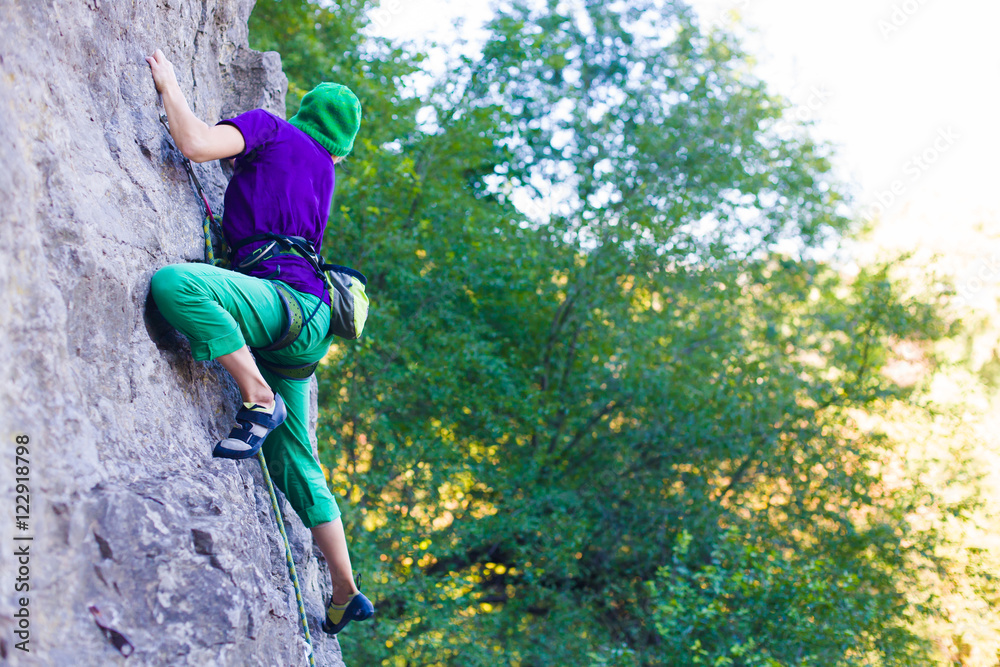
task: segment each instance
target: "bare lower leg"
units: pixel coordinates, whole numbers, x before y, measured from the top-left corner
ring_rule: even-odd
[[[315,541],[324,555],[330,570],[333,587],[332,598],[334,604],[342,605],[346,603],[352,595],[359,592],[354,582],[351,564],[342,519],[339,517],[333,521],[321,524],[311,529]]]
[[[248,347],[245,346],[235,352],[224,355],[217,358],[220,363],[233,377],[236,381],[244,401],[270,407],[274,401],[274,395],[271,389],[259,371]]]

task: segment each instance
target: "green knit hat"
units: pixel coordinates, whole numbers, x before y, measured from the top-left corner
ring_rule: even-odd
[[[354,139],[359,129],[361,116],[361,106],[359,100],[351,90],[343,85],[325,82],[318,85],[303,97],[299,111],[288,121],[315,139],[334,156],[347,156],[353,148]]]

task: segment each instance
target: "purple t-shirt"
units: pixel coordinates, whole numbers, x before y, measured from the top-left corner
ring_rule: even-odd
[[[235,245],[241,240],[256,234],[267,232],[304,237],[319,249],[326,226],[335,183],[335,172],[330,153],[311,137],[286,121],[262,109],[257,109],[220,122],[234,125],[242,133],[246,146],[245,150],[236,156],[234,173],[225,193],[222,227],[228,243]],[[263,278],[270,276],[283,281],[296,290],[318,296],[328,305],[329,297],[322,279],[305,259],[291,254],[283,254],[257,265],[248,274]],[[238,250],[233,260],[234,265],[268,241],[248,243]]]

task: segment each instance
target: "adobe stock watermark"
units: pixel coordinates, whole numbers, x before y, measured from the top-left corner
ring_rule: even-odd
[[[913,155],[904,164],[902,168],[902,178],[898,178],[892,181],[888,188],[876,193],[875,197],[876,201],[864,207],[861,216],[866,222],[870,223],[883,214],[904,196],[911,186],[917,183],[960,139],[960,135],[951,127],[940,129],[931,145],[919,153]]]
[[[928,4],[929,0],[903,0],[894,4],[888,16],[879,20],[877,26],[884,40],[888,40],[891,36],[903,28],[919,11],[924,6]]]
[[[821,85],[813,85],[802,95],[793,95],[793,97],[805,100],[800,103],[794,104],[786,110],[781,119],[776,123],[775,128],[779,130],[788,130],[816,120],[819,111],[829,103],[833,95]]]
[[[381,29],[385,29],[402,10],[403,6],[401,0],[383,0],[378,6],[370,11],[369,16],[372,22],[376,24]]]
[[[971,276],[965,279],[956,286],[956,293],[955,305],[961,307],[971,305],[986,287],[990,285],[997,286],[1000,281],[1000,254],[994,253],[990,258],[978,261],[970,272]]]
[[[738,0],[723,8],[719,9],[712,15],[703,21],[708,25],[716,26],[728,24],[735,13],[745,9],[751,4],[751,0]]]

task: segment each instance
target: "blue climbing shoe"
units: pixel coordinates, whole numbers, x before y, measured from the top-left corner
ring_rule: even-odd
[[[213,456],[232,459],[243,459],[255,456],[260,449],[267,435],[283,423],[287,416],[285,405],[280,395],[275,394],[273,410],[269,411],[256,404],[249,406],[245,405],[236,414],[237,426],[232,429],[227,438],[217,443],[213,451]]]
[[[345,605],[333,605],[332,597],[326,612],[326,617],[322,625],[323,631],[329,634],[336,635],[351,621],[362,621],[370,619],[374,614],[374,607],[368,598],[360,592],[353,595]]]

